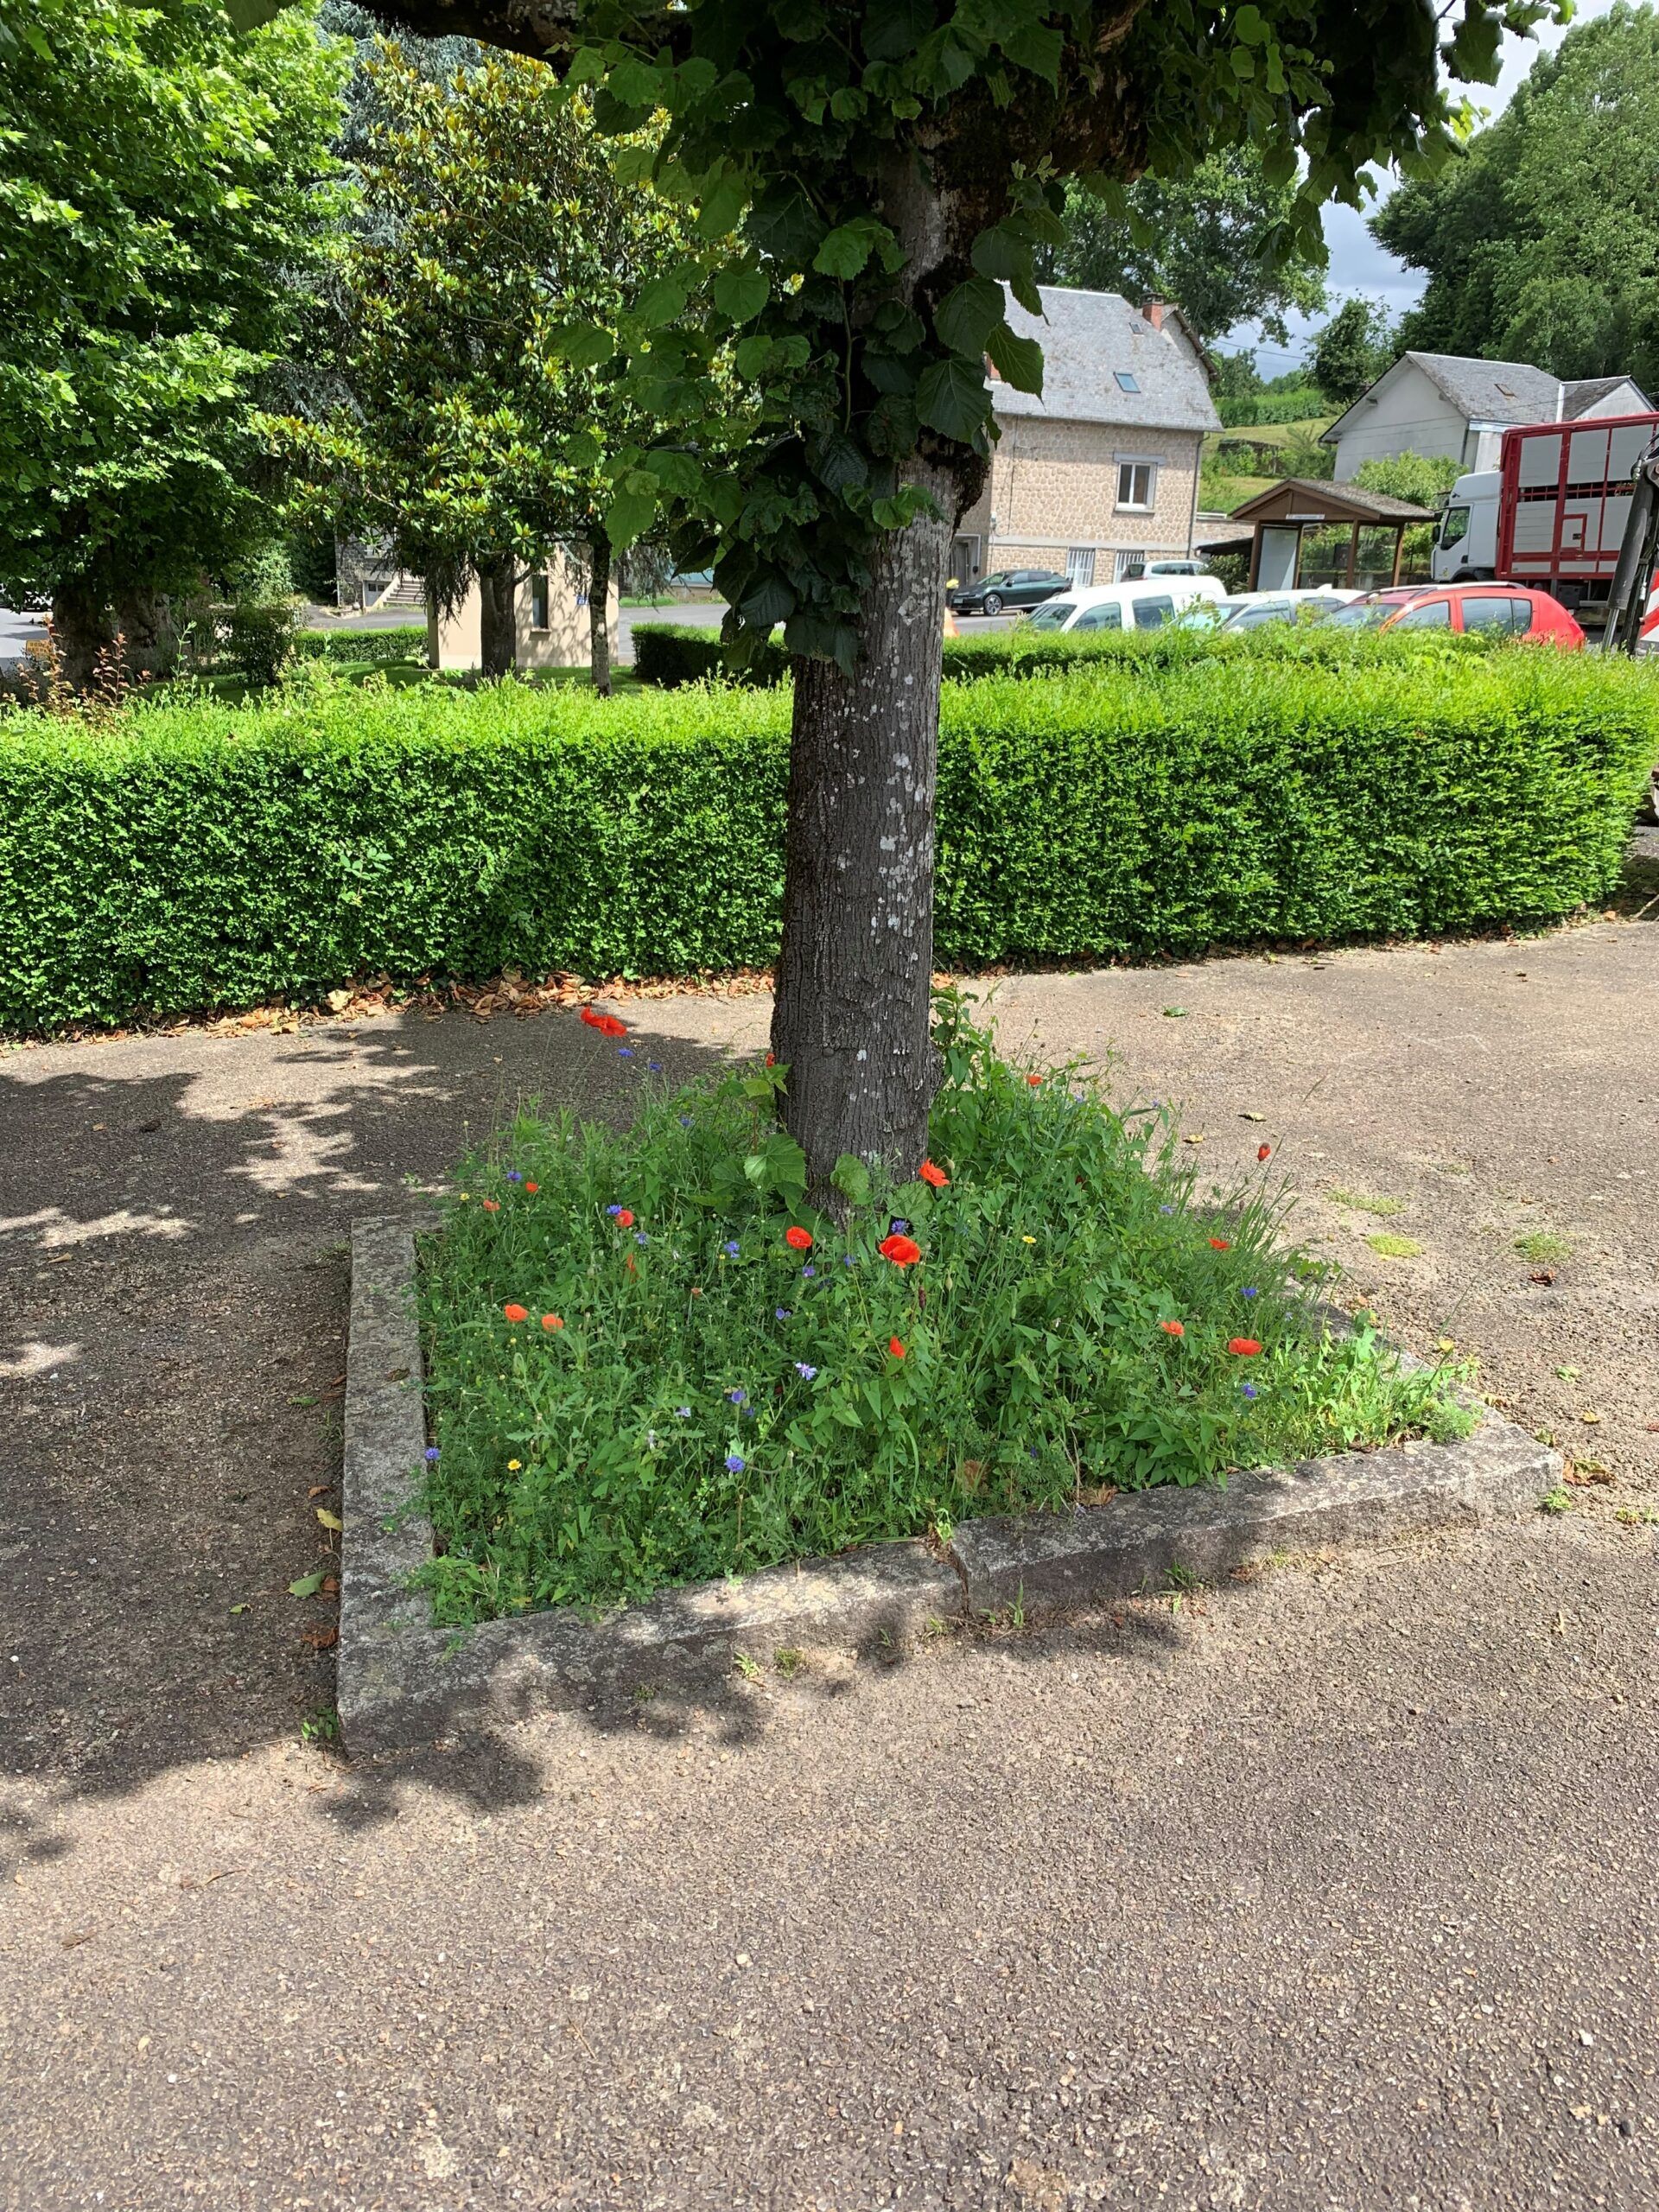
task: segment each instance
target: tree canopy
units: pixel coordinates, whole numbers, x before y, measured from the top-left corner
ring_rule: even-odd
[[[1287,312],[1317,313],[1325,304],[1325,244],[1294,229],[1297,187],[1294,176],[1268,181],[1263,150],[1249,143],[1227,147],[1208,156],[1187,175],[1167,179],[1150,176],[1090,191],[1074,182],[1067,189],[1063,213],[1066,241],[1040,256],[1039,273],[1052,283],[1120,293],[1135,302],[1155,299],[1178,303],[1203,338],[1213,338],[1241,321],[1255,321],[1283,343]]]
[[[1313,379],[1332,405],[1343,410],[1352,404],[1396,358],[1397,347],[1385,309],[1379,303],[1355,295],[1347,300],[1317,336],[1308,359]]]
[[[1531,362],[1563,378],[1630,372],[1650,392],[1659,388],[1659,14],[1620,3],[1605,16],[1571,29],[1556,53],[1539,59],[1503,115],[1438,174],[1403,183],[1371,220],[1378,240],[1429,279],[1423,298],[1402,325],[1401,343],[1413,348]]]
[[[111,604],[181,588],[231,565],[270,524],[260,496],[254,417],[260,378],[293,334],[296,275],[316,253],[334,207],[326,180],[344,63],[302,9],[240,40],[214,0],[177,0],[163,9],[109,0],[4,0],[0,10],[0,128],[7,150],[0,188],[0,593],[53,599],[67,651],[83,660],[106,630]]]

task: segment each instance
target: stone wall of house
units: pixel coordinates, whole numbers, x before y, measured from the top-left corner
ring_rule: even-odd
[[[1004,416],[987,492],[958,524],[957,539],[978,537],[981,569],[1016,565],[1065,568],[1065,555],[1073,549],[1093,548],[1097,556],[1128,552],[1179,556],[1188,553],[1202,440],[1198,432],[1137,430],[1114,425]],[[1128,460],[1156,465],[1151,511],[1124,510],[1117,503],[1120,464]],[[1096,557],[1096,582],[1110,581],[1109,566]]]

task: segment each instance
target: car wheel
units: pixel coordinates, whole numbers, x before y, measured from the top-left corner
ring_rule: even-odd
[[[987,594],[982,603],[982,611],[988,616],[994,616],[1001,613],[1003,603],[1001,595],[995,593]]]

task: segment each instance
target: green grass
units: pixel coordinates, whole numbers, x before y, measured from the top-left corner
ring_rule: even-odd
[[[851,1210],[843,1226],[804,1204],[799,1152],[775,1124],[779,1070],[754,1069],[665,1096],[629,1044],[639,1105],[629,1128],[525,1117],[464,1166],[441,1233],[424,1245],[421,1296],[435,1451],[427,1496],[442,1549],[422,1573],[442,1622],[461,1622],[553,1605],[639,1599],[656,1588],[952,1526],[974,1514],[1066,1506],[1090,1490],[1220,1482],[1230,1470],[1456,1424],[1446,1373],[1404,1375],[1370,1328],[1332,1339],[1310,1307],[1319,1270],[1281,1249],[1279,1215],[1257,1183],[1227,1194],[1197,1184],[1167,1119],[1150,1109],[1116,1113],[1074,1069],[1031,1079],[1001,1061],[949,1001],[940,1015],[946,1075],[931,1120],[931,1152],[949,1181],[872,1187],[855,1162],[843,1173]],[[899,1218],[922,1255],[903,1266],[879,1249]]]
[[[1403,1211],[1403,1202],[1392,1197],[1378,1196],[1334,1188],[1329,1194],[1332,1202],[1351,1210],[1359,1211],[1380,1217],[1390,1217]]]
[[[1373,1232],[1363,1240],[1375,1252],[1382,1256],[1391,1258],[1414,1258],[1421,1255],[1425,1248],[1420,1242],[1408,1236],[1388,1232]]]
[[[1555,1234],[1545,1230],[1529,1233],[1515,1239],[1513,1249],[1529,1262],[1537,1265],[1566,1261],[1570,1255],[1572,1248],[1568,1241]]]

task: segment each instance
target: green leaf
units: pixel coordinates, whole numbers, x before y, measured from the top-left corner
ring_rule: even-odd
[[[773,344],[768,337],[756,334],[740,340],[734,352],[734,363],[737,374],[747,381],[758,380],[764,373],[772,356]]]
[[[689,298],[684,286],[673,278],[666,276],[655,278],[642,288],[634,303],[635,311],[646,329],[659,328],[678,321],[684,316]]]
[[[728,171],[705,190],[694,226],[700,237],[717,239],[734,231],[749,200],[749,184],[741,173]]]
[[[969,443],[989,414],[991,402],[982,365],[956,354],[933,363],[921,376],[915,397],[920,422],[958,442]]]
[[[701,487],[703,475],[702,467],[692,455],[677,450],[664,449],[651,452],[647,461],[647,472],[664,491],[674,496],[687,499],[694,498]]]
[[[296,3],[296,0],[220,0],[225,14],[238,33],[247,34],[274,20],[286,7]]]
[[[1268,27],[1258,7],[1253,4],[1245,4],[1238,9],[1232,19],[1231,28],[1236,38],[1246,45],[1259,46],[1268,44],[1270,35]]]
[[[986,338],[985,349],[1000,376],[1015,390],[1040,395],[1043,387],[1044,356],[1039,340],[1015,334],[1005,321],[1000,321]]]
[[[766,305],[770,295],[770,283],[762,270],[734,267],[723,270],[714,280],[712,289],[715,307],[735,325],[752,320]]]
[[[1065,37],[1059,29],[1036,23],[1030,23],[1001,35],[999,41],[1002,52],[1018,66],[1035,74],[1052,86],[1057,86]]]
[[[1028,273],[1033,266],[1031,244],[1009,226],[1003,223],[980,232],[974,241],[969,254],[974,267],[982,276],[1001,281],[1011,281],[1017,274]]]
[[[877,242],[878,227],[867,218],[860,218],[830,231],[820,245],[811,264],[814,271],[846,280],[856,276],[867,263]]]
[[[866,1162],[854,1154],[844,1154],[837,1159],[830,1179],[832,1185],[857,1207],[869,1204],[872,1186],[870,1171]]]
[[[318,1593],[330,1570],[320,1569],[313,1573],[296,1580],[288,1586],[289,1594],[299,1599],[308,1598]]]
[[[863,27],[863,51],[871,61],[897,61],[914,54],[934,27],[934,0],[874,0],[865,13]]]
[[[786,620],[793,612],[797,604],[795,593],[780,576],[767,574],[740,603],[738,610],[747,626],[755,629],[769,629],[777,623]]]
[[[991,327],[1002,321],[1006,307],[1001,286],[988,276],[976,276],[957,285],[945,297],[935,313],[935,327],[942,341],[954,352],[964,354],[983,353]]]
[[[658,503],[653,495],[637,490],[625,490],[618,493],[606,511],[605,520],[607,531],[613,547],[621,550],[644,534],[657,518]]]
[[[556,328],[549,334],[549,346],[556,358],[566,360],[576,368],[589,368],[610,359],[616,350],[614,334],[594,324],[575,324]]]
[[[852,439],[837,432],[824,438],[813,451],[813,461],[819,479],[832,491],[841,491],[853,486],[861,486],[868,481],[868,467],[859,445]]]

